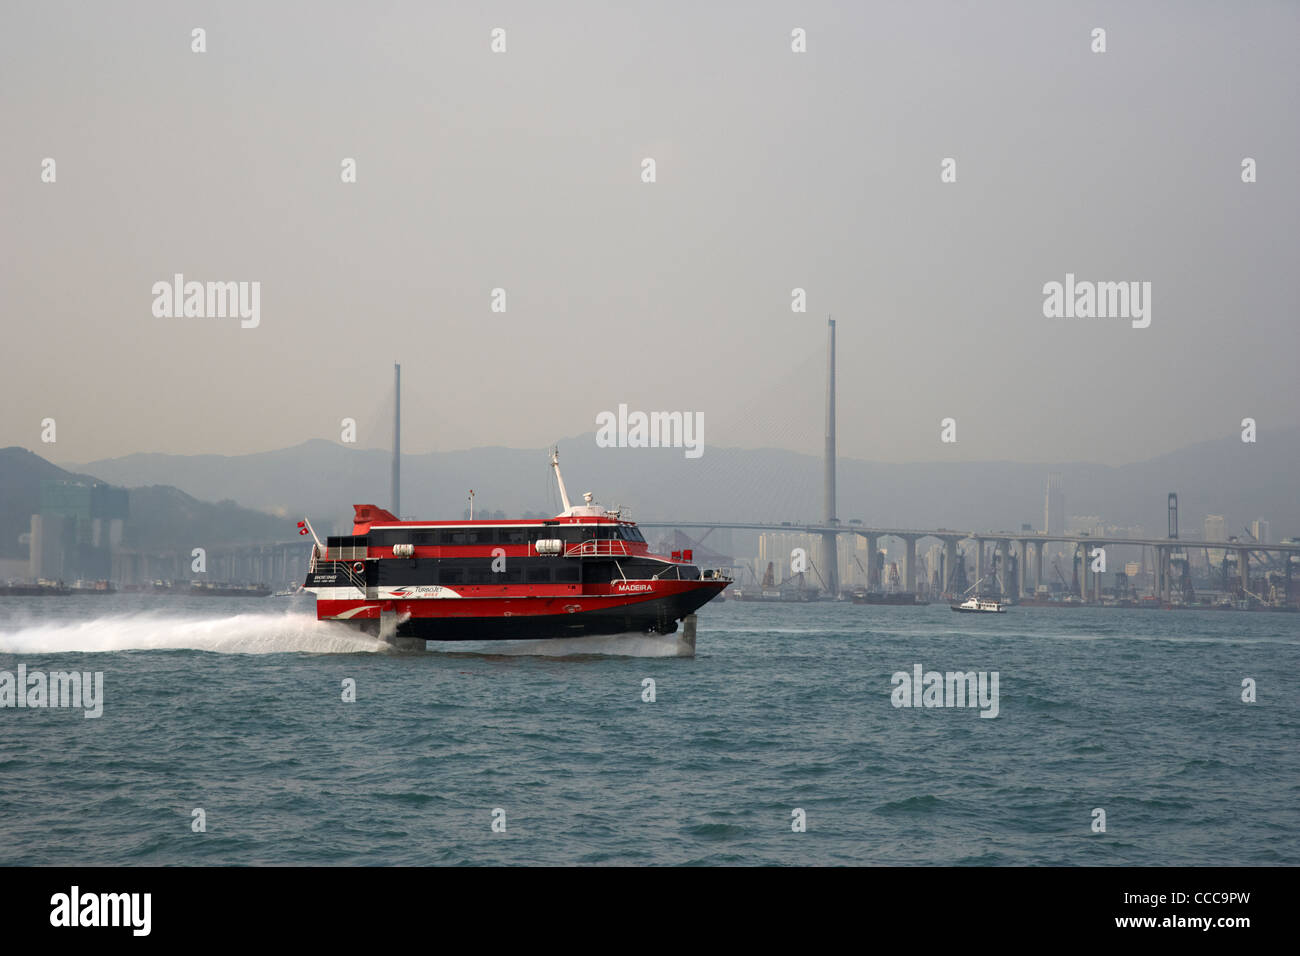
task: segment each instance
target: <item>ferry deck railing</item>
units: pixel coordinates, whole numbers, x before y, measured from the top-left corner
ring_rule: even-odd
[[[588,539],[579,543],[566,545],[565,557],[627,557],[633,555],[625,540],[618,539]]]
[[[342,575],[351,585],[365,595],[367,591],[364,571],[358,572],[352,567],[352,563],[365,557],[365,548],[339,548],[323,550],[314,545],[308,571],[313,574],[323,571]],[[348,555],[346,560],[343,555],[345,551]]]

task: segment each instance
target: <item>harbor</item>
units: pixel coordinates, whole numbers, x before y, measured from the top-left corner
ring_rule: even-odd
[[[1048,472],[1043,503],[1025,502],[1026,514],[1042,510],[1041,527],[1024,521],[1018,530],[933,527],[872,527],[857,517],[843,521],[837,516],[836,387],[836,323],[828,318],[822,516],[821,521],[641,521],[641,528],[661,530],[675,545],[706,555],[711,564],[728,567],[736,580],[730,599],[743,602],[798,603],[845,601],[866,605],[924,606],[928,601],[958,603],[973,595],[1008,605],[1071,609],[1085,606],[1171,610],[1185,609],[1295,612],[1300,606],[1300,540],[1288,536],[1271,543],[1268,522],[1261,518],[1238,534],[1227,534],[1223,515],[1206,515],[1201,537],[1180,530],[1178,492],[1153,490],[1150,495],[1165,527],[1161,538],[1134,527],[1109,529],[1095,516],[1074,519],[1075,529],[1068,530],[1061,474]],[[739,545],[728,555],[709,541],[720,532],[734,542],[744,535],[752,556],[744,557]]]

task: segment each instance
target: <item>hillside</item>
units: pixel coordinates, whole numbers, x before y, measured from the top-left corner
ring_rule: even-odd
[[[293,540],[297,535],[294,522],[241,506],[228,499],[214,503],[201,500],[175,487],[156,484],[128,489],[130,516],[124,527],[124,547],[149,551],[168,551],[188,547],[192,541],[203,541],[210,547],[239,543],[256,543]],[[85,472],[64,470],[22,447],[0,448],[0,558],[26,559],[29,550],[20,537],[30,531],[30,516],[39,510],[41,481],[46,479],[117,482]]]

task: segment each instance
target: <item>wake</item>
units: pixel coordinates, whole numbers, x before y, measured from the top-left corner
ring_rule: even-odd
[[[695,648],[676,634],[629,633],[539,640],[454,642],[429,642],[429,651],[448,653],[471,653],[475,655],[564,657],[579,656],[614,656],[651,658],[695,656]]]
[[[143,612],[72,621],[26,623],[0,630],[0,654],[92,653],[143,650],[191,650],[229,654],[266,654],[298,652],[336,654],[386,651],[390,648],[375,637],[364,635],[348,626],[319,621],[310,613],[252,613],[223,617],[193,617]]]
[[[325,654],[392,652],[392,647],[375,636],[363,634],[349,625],[317,620],[312,613],[247,613],[224,617],[184,616],[173,613],[139,612],[77,620],[9,622],[0,629],[0,654],[110,653],[128,651],[190,650],[224,654],[316,653]],[[541,640],[451,642],[429,642],[429,651],[495,656],[537,656],[548,657],[611,656],[653,658],[694,656],[694,647],[676,635],[631,633]]]

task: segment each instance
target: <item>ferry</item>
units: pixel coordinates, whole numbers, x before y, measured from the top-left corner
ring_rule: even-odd
[[[553,519],[442,521],[404,521],[374,504],[355,504],[352,534],[319,540],[307,519],[299,523],[301,533],[310,533],[315,542],[303,590],[316,595],[317,619],[349,623],[386,640],[442,641],[556,638],[631,632],[674,633],[680,621],[723,591],[732,581],[723,570],[700,568],[690,550],[655,555],[634,522],[595,503],[589,491],[580,505],[571,505],[559,467],[558,452],[550,456],[564,511]]]
[[[950,605],[951,609],[956,612],[983,613],[1004,613],[1007,606],[995,600],[972,597],[957,605]]]

